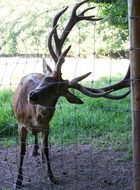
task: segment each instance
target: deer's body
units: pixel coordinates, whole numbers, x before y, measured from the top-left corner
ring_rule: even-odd
[[[15,95],[13,99],[13,108],[17,119],[19,123],[19,126],[24,126],[27,130],[32,132],[34,134],[39,132],[46,128],[47,125],[48,127],[49,122],[53,116],[55,110],[55,106],[57,99],[52,101],[50,101],[50,104],[47,109],[46,107],[39,105],[34,105],[30,103],[28,99],[29,99],[28,94],[37,87],[45,76],[44,74],[38,73],[31,73],[33,74],[29,74],[22,78],[16,90]]]
[[[38,132],[42,132],[42,159],[43,163],[46,159],[47,161],[48,168],[48,172],[51,182],[52,180],[55,184],[57,182],[56,181],[53,176],[50,165],[49,156],[48,143],[49,127],[49,123],[53,116],[55,111],[55,105],[57,101],[58,97],[51,99],[50,98],[50,102],[48,106],[43,106],[38,104],[34,105],[30,103],[29,99],[28,94],[38,86],[43,79],[44,79],[45,75],[40,73],[31,73],[33,74],[29,74],[22,78],[16,90],[15,95],[13,98],[13,107],[15,114],[16,117],[19,123],[18,129],[19,133],[20,141],[20,161],[19,165],[18,178],[16,184],[16,188],[18,188],[22,186],[22,182],[23,178],[22,169],[23,161],[26,150],[26,139],[28,132],[30,130],[35,137],[35,139],[33,152],[33,156],[37,156],[38,154],[38,138],[37,136]]]
[[[89,0],[84,0],[74,6],[72,13],[69,20],[60,36],[58,36],[57,27],[58,27],[57,23],[62,14],[66,11],[68,7],[59,12],[54,18],[53,23],[53,28],[49,36],[48,41],[48,47],[51,55],[55,63],[55,67],[53,71],[48,65],[48,70],[50,73],[49,77],[43,74],[35,73],[30,74],[22,78],[18,86],[13,98],[13,108],[16,116],[19,123],[20,151],[20,160],[17,179],[16,184],[16,188],[22,187],[23,175],[22,173],[23,161],[26,150],[26,138],[29,130],[35,135],[35,143],[33,153],[35,157],[38,153],[38,141],[37,136],[38,132],[42,132],[42,142],[43,146],[42,151],[43,161],[47,160],[48,171],[49,177],[52,182],[56,183],[51,170],[49,158],[48,138],[49,130],[49,124],[54,114],[55,110],[55,106],[59,97],[61,96],[65,97],[68,102],[77,104],[81,104],[84,102],[82,100],[70,92],[68,88],[72,88],[79,91],[85,95],[94,98],[100,97],[104,97],[112,99],[120,99],[126,97],[129,93],[129,92],[116,96],[109,93],[121,89],[125,87],[129,87],[130,85],[128,78],[130,77],[130,73],[129,69],[126,76],[123,80],[116,84],[108,87],[97,89],[89,88],[77,83],[87,77],[90,73],[85,74],[70,81],[62,79],[61,68],[65,60],[65,58],[71,47],[70,45],[63,53],[62,48],[67,37],[74,26],[78,22],[83,20],[88,21],[96,21],[101,20],[93,15],[89,16],[84,15],[89,11],[95,7],[88,8],[77,14],[77,9]]]

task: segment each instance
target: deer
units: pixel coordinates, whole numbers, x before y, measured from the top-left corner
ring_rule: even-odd
[[[88,11],[93,9],[96,7],[91,7],[87,8],[80,12],[78,9],[84,4],[88,2],[88,0],[84,0],[74,6],[68,22],[67,23],[59,37],[58,32],[58,23],[59,19],[65,12],[69,8],[67,7],[62,10],[54,17],[52,29],[49,35],[48,40],[48,48],[51,56],[55,64],[54,70],[47,65],[50,74],[32,73],[28,74],[22,78],[17,87],[13,96],[12,106],[13,106],[14,113],[18,122],[18,129],[20,145],[18,174],[17,175],[17,179],[15,183],[15,188],[21,188],[23,184],[23,166],[24,158],[26,151],[26,145],[27,135],[29,131],[34,135],[34,139],[33,156],[37,156],[39,147],[38,138],[38,133],[42,133],[42,161],[47,164],[48,171],[48,175],[49,179],[52,183],[57,184],[58,180],[54,176],[51,167],[50,163],[48,142],[49,128],[49,124],[52,119],[54,115],[57,102],[60,97],[64,97],[69,103],[74,104],[83,104],[83,101],[77,96],[72,93],[69,89],[77,90],[86,96],[92,98],[96,98],[103,97],[113,99],[121,99],[126,97],[130,92],[129,90],[121,95],[114,95],[110,93],[121,89],[130,87],[129,79],[130,75],[130,68],[125,77],[119,82],[113,85],[102,88],[97,89],[84,86],[79,82],[89,76],[92,73],[90,72],[75,78],[69,81],[62,78],[61,68],[70,49],[71,49],[71,45],[62,51],[63,46],[70,32],[76,23],[83,21],[88,21],[95,22],[101,20],[101,18],[97,18],[93,15],[85,15]]]

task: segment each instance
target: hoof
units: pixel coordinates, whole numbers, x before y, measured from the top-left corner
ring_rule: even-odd
[[[36,157],[37,156],[41,154],[37,151],[33,151],[32,156]]]
[[[53,176],[52,177],[51,175],[50,180],[53,184],[58,185],[59,184],[59,180],[57,179]]]
[[[18,179],[16,183],[14,185],[14,189],[17,189],[22,188],[22,181]]]
[[[17,178],[17,180],[15,184],[14,185],[14,189],[18,189],[23,187],[22,184],[23,178],[21,174],[19,174]]]
[[[36,147],[35,145],[32,153],[32,157],[33,155],[34,157],[40,155],[39,151],[38,153],[39,146],[37,144]]]

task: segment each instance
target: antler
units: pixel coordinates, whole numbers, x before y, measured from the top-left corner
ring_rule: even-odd
[[[61,67],[65,60],[65,58],[71,47],[71,45],[62,53],[61,54],[58,59],[54,70],[53,75],[54,76],[56,77],[61,76]]]
[[[80,6],[89,1],[90,0],[85,0],[75,5],[72,11],[72,13],[69,20],[64,29],[62,33],[59,38],[57,30],[58,24],[57,24],[59,19],[64,13],[68,8],[68,7],[65,8],[58,13],[55,17],[53,21],[53,28],[49,36],[48,41],[48,47],[51,55],[56,65],[57,65],[55,69],[55,75],[57,74],[59,77],[61,74],[61,67],[60,65],[62,65],[65,59],[65,57],[63,54],[63,60],[62,62],[62,58],[60,62],[59,57],[61,56],[62,52],[62,48],[64,43],[70,32],[76,23],[83,20],[90,21],[97,21],[102,19],[100,18],[95,18],[95,16],[93,15],[89,16],[85,16],[85,12],[86,13],[90,10],[95,8],[96,7],[91,7],[84,10],[81,13],[77,14],[77,10]],[[54,39],[55,51],[52,44],[52,43],[52,39]],[[68,48],[68,52],[69,50],[71,48]],[[60,68],[58,67],[60,66]],[[58,63],[59,61],[59,64]]]
[[[119,82],[115,84],[111,85],[107,87],[101,88],[99,89],[105,91],[112,90],[112,92],[114,92],[120,90],[124,88],[130,88],[130,65],[129,67],[125,77]],[[120,99],[121,99],[127,96],[130,92],[130,90],[127,91],[127,92],[122,95],[118,96],[120,95],[116,96],[118,95],[113,95],[109,94],[111,95],[108,94],[107,96],[105,95],[104,97],[111,99],[117,99],[115,100]]]
[[[97,97],[104,97],[110,99],[118,100],[126,97],[130,92],[130,90],[129,90],[125,93],[121,95],[113,95],[109,93],[111,93],[118,90],[122,90],[121,89],[130,87],[130,66],[129,66],[126,76],[119,82],[113,85],[108,86],[103,88],[98,89],[85,87],[77,83],[87,77],[90,73],[88,73],[82,76],[76,78],[69,82],[69,87],[78,90],[86,95],[91,97],[95,97],[94,95],[95,93]]]

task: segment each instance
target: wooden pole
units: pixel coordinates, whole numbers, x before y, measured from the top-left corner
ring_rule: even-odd
[[[128,12],[129,20],[130,48],[130,55],[131,75],[131,82],[132,100],[132,130],[133,150],[133,190],[140,190],[140,0],[128,0]]]

